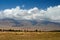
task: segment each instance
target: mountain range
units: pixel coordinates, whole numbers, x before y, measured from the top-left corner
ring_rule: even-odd
[[[0,28],[5,28],[10,29],[8,28],[19,29],[33,29],[31,30],[35,29],[46,30],[59,30],[60,28],[60,23],[52,22],[44,20],[17,20],[6,18],[4,19],[0,19]]]

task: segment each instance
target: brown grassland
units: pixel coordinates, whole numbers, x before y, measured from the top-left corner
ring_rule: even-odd
[[[60,32],[0,32],[0,40],[60,40]]]

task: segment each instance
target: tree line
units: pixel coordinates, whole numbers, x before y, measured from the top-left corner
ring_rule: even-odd
[[[60,30],[56,30],[48,31],[42,31],[37,29],[33,30],[20,30],[8,29],[0,29],[0,32],[60,32]]]
[[[8,29],[0,29],[1,32],[6,32],[4,31],[9,32],[41,32],[41,30],[38,30],[36,29],[32,31],[33,30],[20,30]]]

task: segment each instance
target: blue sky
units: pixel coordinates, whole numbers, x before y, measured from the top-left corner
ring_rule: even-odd
[[[0,0],[0,19],[6,18],[10,18],[20,20],[48,20],[52,22],[59,22],[60,24],[60,0]]]
[[[0,10],[6,9],[9,8],[15,8],[16,6],[20,6],[21,8],[28,9],[35,7],[37,7],[41,9],[46,9],[47,7],[60,5],[60,0],[0,0]],[[22,7],[23,6],[25,7]]]

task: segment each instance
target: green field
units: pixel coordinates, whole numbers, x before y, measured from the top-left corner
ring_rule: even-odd
[[[60,40],[60,32],[0,32],[0,40]]]

